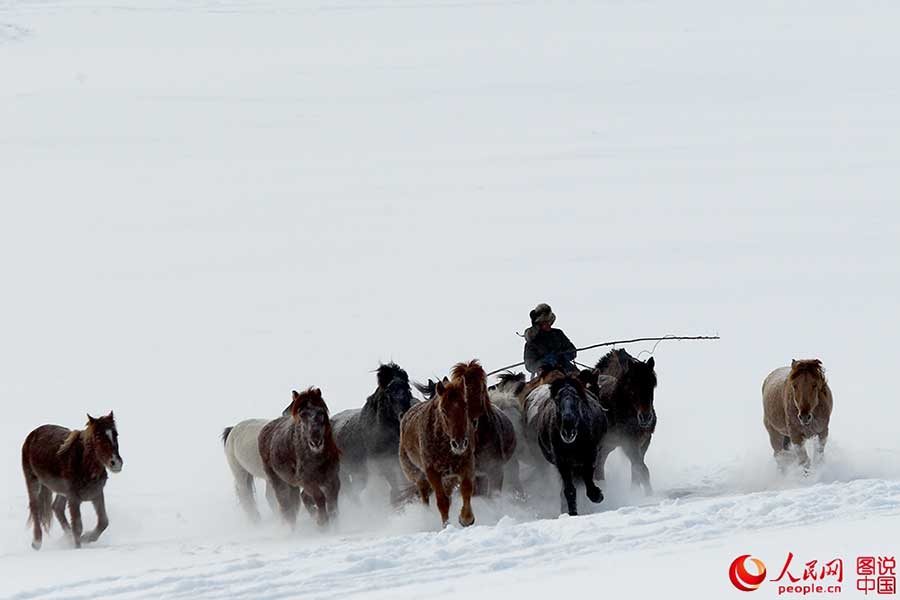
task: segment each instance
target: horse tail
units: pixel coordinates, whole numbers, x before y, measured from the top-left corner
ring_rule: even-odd
[[[418,499],[419,494],[417,486],[414,484],[408,484],[393,495],[392,501],[395,508],[399,508],[403,505],[408,504]]]
[[[52,519],[53,513],[52,508],[53,492],[46,486],[40,484],[40,490],[38,494],[38,498],[36,514],[30,510],[26,525],[31,526],[36,518],[37,518],[43,530],[49,532],[52,524]]]
[[[224,446],[227,442],[228,436],[229,436],[233,429],[233,427],[226,427],[223,431],[221,435],[221,439]]]
[[[418,382],[413,382],[413,386],[428,400],[432,399],[436,394],[436,384],[433,380],[429,379],[427,384],[423,384]]]

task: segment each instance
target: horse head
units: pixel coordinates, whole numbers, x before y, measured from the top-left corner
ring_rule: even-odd
[[[611,376],[616,378],[616,393],[618,400],[623,402],[633,410],[636,415],[637,423],[640,428],[650,430],[655,426],[654,395],[657,382],[655,371],[655,360],[652,356],[645,362],[636,359],[623,349],[612,350],[598,362],[595,370],[597,374]]]
[[[485,372],[478,360],[473,360],[467,363],[460,362],[455,365],[451,372],[451,377],[464,382],[468,407],[468,415],[472,422],[473,427],[477,427],[478,420],[488,409],[490,403],[486,381],[487,377]]]
[[[567,376],[553,381],[550,385],[550,395],[557,409],[560,437],[565,444],[572,444],[576,439],[581,423],[590,417],[585,412],[587,400],[586,391],[583,385],[577,378]]]
[[[97,418],[87,415],[88,421],[85,430],[85,434],[101,463],[112,472],[117,473],[121,471],[123,462],[119,452],[118,435],[112,410],[108,415]]]
[[[299,428],[301,439],[305,440],[311,452],[318,454],[324,450],[327,442],[332,439],[330,421],[327,406],[324,402],[320,388],[311,387],[303,392],[292,391],[292,402],[289,408],[291,418],[295,426]]]
[[[788,380],[788,387],[791,398],[797,411],[798,420],[804,425],[808,425],[813,419],[813,412],[817,406],[826,383],[822,362],[818,359],[810,360],[792,360],[791,368]]]
[[[392,362],[387,364],[380,365],[377,371],[377,377],[378,389],[376,393],[380,393],[383,401],[379,408],[386,413],[389,418],[398,422],[409,409],[413,401],[409,378],[407,372]]]
[[[440,381],[435,383],[435,399],[437,403],[440,424],[449,441],[451,452],[456,455],[463,455],[470,447],[472,428],[468,411],[465,382],[460,379],[449,380],[445,377]]]

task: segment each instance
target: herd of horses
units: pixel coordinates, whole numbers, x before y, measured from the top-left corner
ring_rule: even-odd
[[[632,485],[653,493],[645,457],[657,424],[653,395],[657,384],[654,357],[642,362],[622,349],[610,351],[592,368],[573,373],[547,368],[529,382],[523,373],[503,373],[496,384],[488,388],[487,375],[477,360],[455,364],[448,376],[422,384],[411,382],[407,372],[395,363],[381,365],[376,371],[376,388],[361,407],[331,415],[320,389],[312,387],[302,392],[293,391],[291,402],[275,420],[249,419],[223,430],[222,439],[240,504],[253,521],[260,518],[254,495],[254,479],[265,480],[268,504],[293,526],[301,503],[318,524],[325,525],[335,518],[339,494],[359,495],[372,474],[385,478],[394,507],[417,499],[427,505],[433,493],[443,526],[449,522],[452,492],[458,487],[462,505],[457,521],[464,527],[476,522],[471,503],[472,495],[495,496],[506,490],[526,501],[520,468],[555,469],[559,474],[561,513],[578,514],[576,483],[581,482],[591,503],[603,501],[604,462],[613,450],[620,447],[631,462]],[[43,530],[49,529],[54,513],[65,532],[71,532],[76,546],[96,540],[108,525],[103,492],[108,470],[118,472],[123,466],[113,412],[101,418],[90,417],[83,431],[45,424],[28,434],[22,449],[22,464],[27,486],[34,549],[40,549]],[[774,370],[763,382],[764,421],[780,471],[795,458],[805,470],[811,462],[803,444],[814,437],[817,457],[824,451],[833,399],[820,360],[793,360],[791,366]],[[97,529],[83,536],[80,504],[92,501],[98,516]],[[423,402],[412,396],[414,387],[423,395]]]

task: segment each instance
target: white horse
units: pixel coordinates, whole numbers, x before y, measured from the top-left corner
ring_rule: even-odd
[[[254,522],[260,521],[260,517],[254,497],[254,478],[267,480],[258,446],[258,437],[261,430],[270,421],[265,419],[248,419],[241,422],[232,427],[226,427],[222,434],[227,461],[235,479],[235,486],[240,505]],[[272,487],[267,483],[265,495],[269,505],[273,512],[277,512],[277,502]]]

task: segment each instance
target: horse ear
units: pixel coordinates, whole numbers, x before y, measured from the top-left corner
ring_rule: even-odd
[[[315,389],[314,387],[312,391],[315,396],[317,396],[320,400],[322,397],[322,393],[320,388],[316,387]]]
[[[447,376],[444,376],[442,380],[442,382],[445,386],[446,385],[450,383],[450,381]]]
[[[299,411],[299,407],[300,395],[296,390],[292,390],[292,401],[288,409],[291,416],[296,420]]]
[[[443,395],[445,392],[444,382],[440,380],[435,383],[435,389],[436,395]]]
[[[114,414],[112,410],[111,410],[107,417],[110,420],[114,420]]]
[[[96,419],[92,417],[89,413],[87,413],[88,423],[92,425],[93,424],[96,422]]]
[[[791,368],[792,370],[796,368],[798,362],[796,359],[792,359],[791,364]]]
[[[651,356],[647,362],[646,364],[652,369],[655,367],[655,360],[653,356]]]

